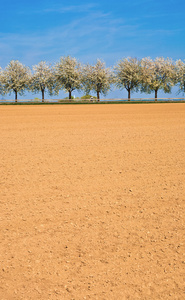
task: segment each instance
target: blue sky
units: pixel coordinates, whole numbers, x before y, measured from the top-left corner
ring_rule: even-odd
[[[122,0],[112,1],[108,0],[96,1],[85,1],[37,0],[27,1],[19,0],[15,1],[11,0],[0,0],[1,6],[0,41],[0,66],[4,68],[12,59],[17,59],[26,65],[31,66],[43,60],[53,63],[57,62],[61,56],[70,55],[75,57],[84,63],[88,62],[93,64],[99,58],[105,61],[108,67],[117,63],[122,57],[132,56],[140,58],[147,56],[154,58],[158,56],[170,57],[174,59],[185,59],[185,0]],[[121,91],[115,90],[106,97],[127,97],[126,91]],[[134,94],[135,97],[146,97],[146,95]],[[167,96],[161,92],[158,97]],[[176,96],[174,89],[172,96]]]

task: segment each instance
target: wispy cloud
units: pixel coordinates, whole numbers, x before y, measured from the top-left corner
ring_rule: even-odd
[[[126,0],[125,2],[124,0],[124,5],[139,6],[143,5],[144,4],[148,4],[153,2],[153,0],[131,0],[133,1]]]
[[[57,60],[63,55],[71,55],[81,59],[85,62],[94,60],[99,57],[107,60],[109,64],[115,63],[115,61],[124,56],[131,56],[152,55],[152,51],[154,52],[157,46],[160,50],[161,42],[169,37],[173,37],[180,33],[182,29],[147,28],[143,24],[143,19],[137,22],[131,22],[127,19],[117,18],[112,12],[104,13],[103,11],[91,8],[96,6],[93,4],[85,4],[87,5],[66,6],[61,8],[61,12],[79,11],[88,11],[87,13],[78,15],[73,19],[68,20],[62,25],[53,27],[49,29],[42,28],[40,31],[36,30],[31,33],[8,33],[0,34],[0,65],[4,67],[11,59],[19,59],[24,63],[28,65],[34,64],[41,60],[45,60],[53,62]],[[51,7],[48,12],[46,8],[43,10],[47,13],[56,11]]]
[[[75,13],[85,13],[92,12],[92,10],[98,7],[98,4],[94,3],[85,3],[87,4],[71,5],[66,5],[68,6],[62,5],[57,6],[52,4],[48,7],[45,7],[41,9],[29,10],[20,10],[16,13],[21,14],[43,14],[47,14],[56,13],[60,14]]]
[[[93,8],[97,7],[97,4],[93,3],[89,3],[87,4],[79,5],[75,5],[65,6],[54,8],[51,7],[51,8],[44,9],[43,11],[47,13],[59,13],[74,12],[76,13],[87,12],[91,11]]]

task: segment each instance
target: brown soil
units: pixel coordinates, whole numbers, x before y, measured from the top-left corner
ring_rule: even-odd
[[[117,300],[132,299],[185,299],[184,271],[185,267],[184,245],[185,153],[185,104],[147,104],[119,105],[0,106],[0,238],[0,300],[41,299],[45,300],[68,299],[113,299]]]

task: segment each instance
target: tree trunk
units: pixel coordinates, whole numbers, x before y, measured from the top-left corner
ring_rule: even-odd
[[[42,89],[42,102],[44,102],[44,89]]]
[[[130,101],[131,95],[131,91],[132,90],[128,89],[128,101]]]
[[[14,93],[15,91],[15,101],[17,104],[17,91],[15,89]]]
[[[69,98],[71,101],[72,96],[71,95],[71,89],[69,92]]]
[[[97,97],[98,103],[100,100],[100,93],[101,92],[97,91]]]
[[[155,90],[155,101],[157,101],[157,94],[158,90]]]

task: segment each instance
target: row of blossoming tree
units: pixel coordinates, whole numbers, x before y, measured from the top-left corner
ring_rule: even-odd
[[[100,94],[106,95],[113,85],[120,89],[126,89],[128,93],[128,101],[131,97],[131,92],[136,92],[155,93],[155,99],[157,99],[158,90],[162,90],[166,93],[170,93],[173,86],[178,85],[179,89],[179,92],[185,92],[185,62],[178,60],[175,62],[169,58],[165,59],[161,57],[155,59],[147,58],[140,59],[128,57],[121,60],[114,67],[110,68],[106,67],[105,63],[98,59],[95,65],[87,64],[83,65],[74,58],[69,56],[65,57],[61,57],[59,62],[52,66],[44,61],[41,61],[38,65],[34,65],[31,69],[16,60],[12,60],[5,69],[0,69],[0,94],[5,94],[14,92],[16,103],[18,94],[23,95],[25,90],[37,93],[40,92],[42,95],[42,100],[44,103],[45,91],[47,91],[51,97],[51,95],[57,95],[61,89],[69,93],[69,99],[72,99],[72,93],[74,90],[83,91],[87,94],[91,92],[96,92],[98,101],[100,98]]]

